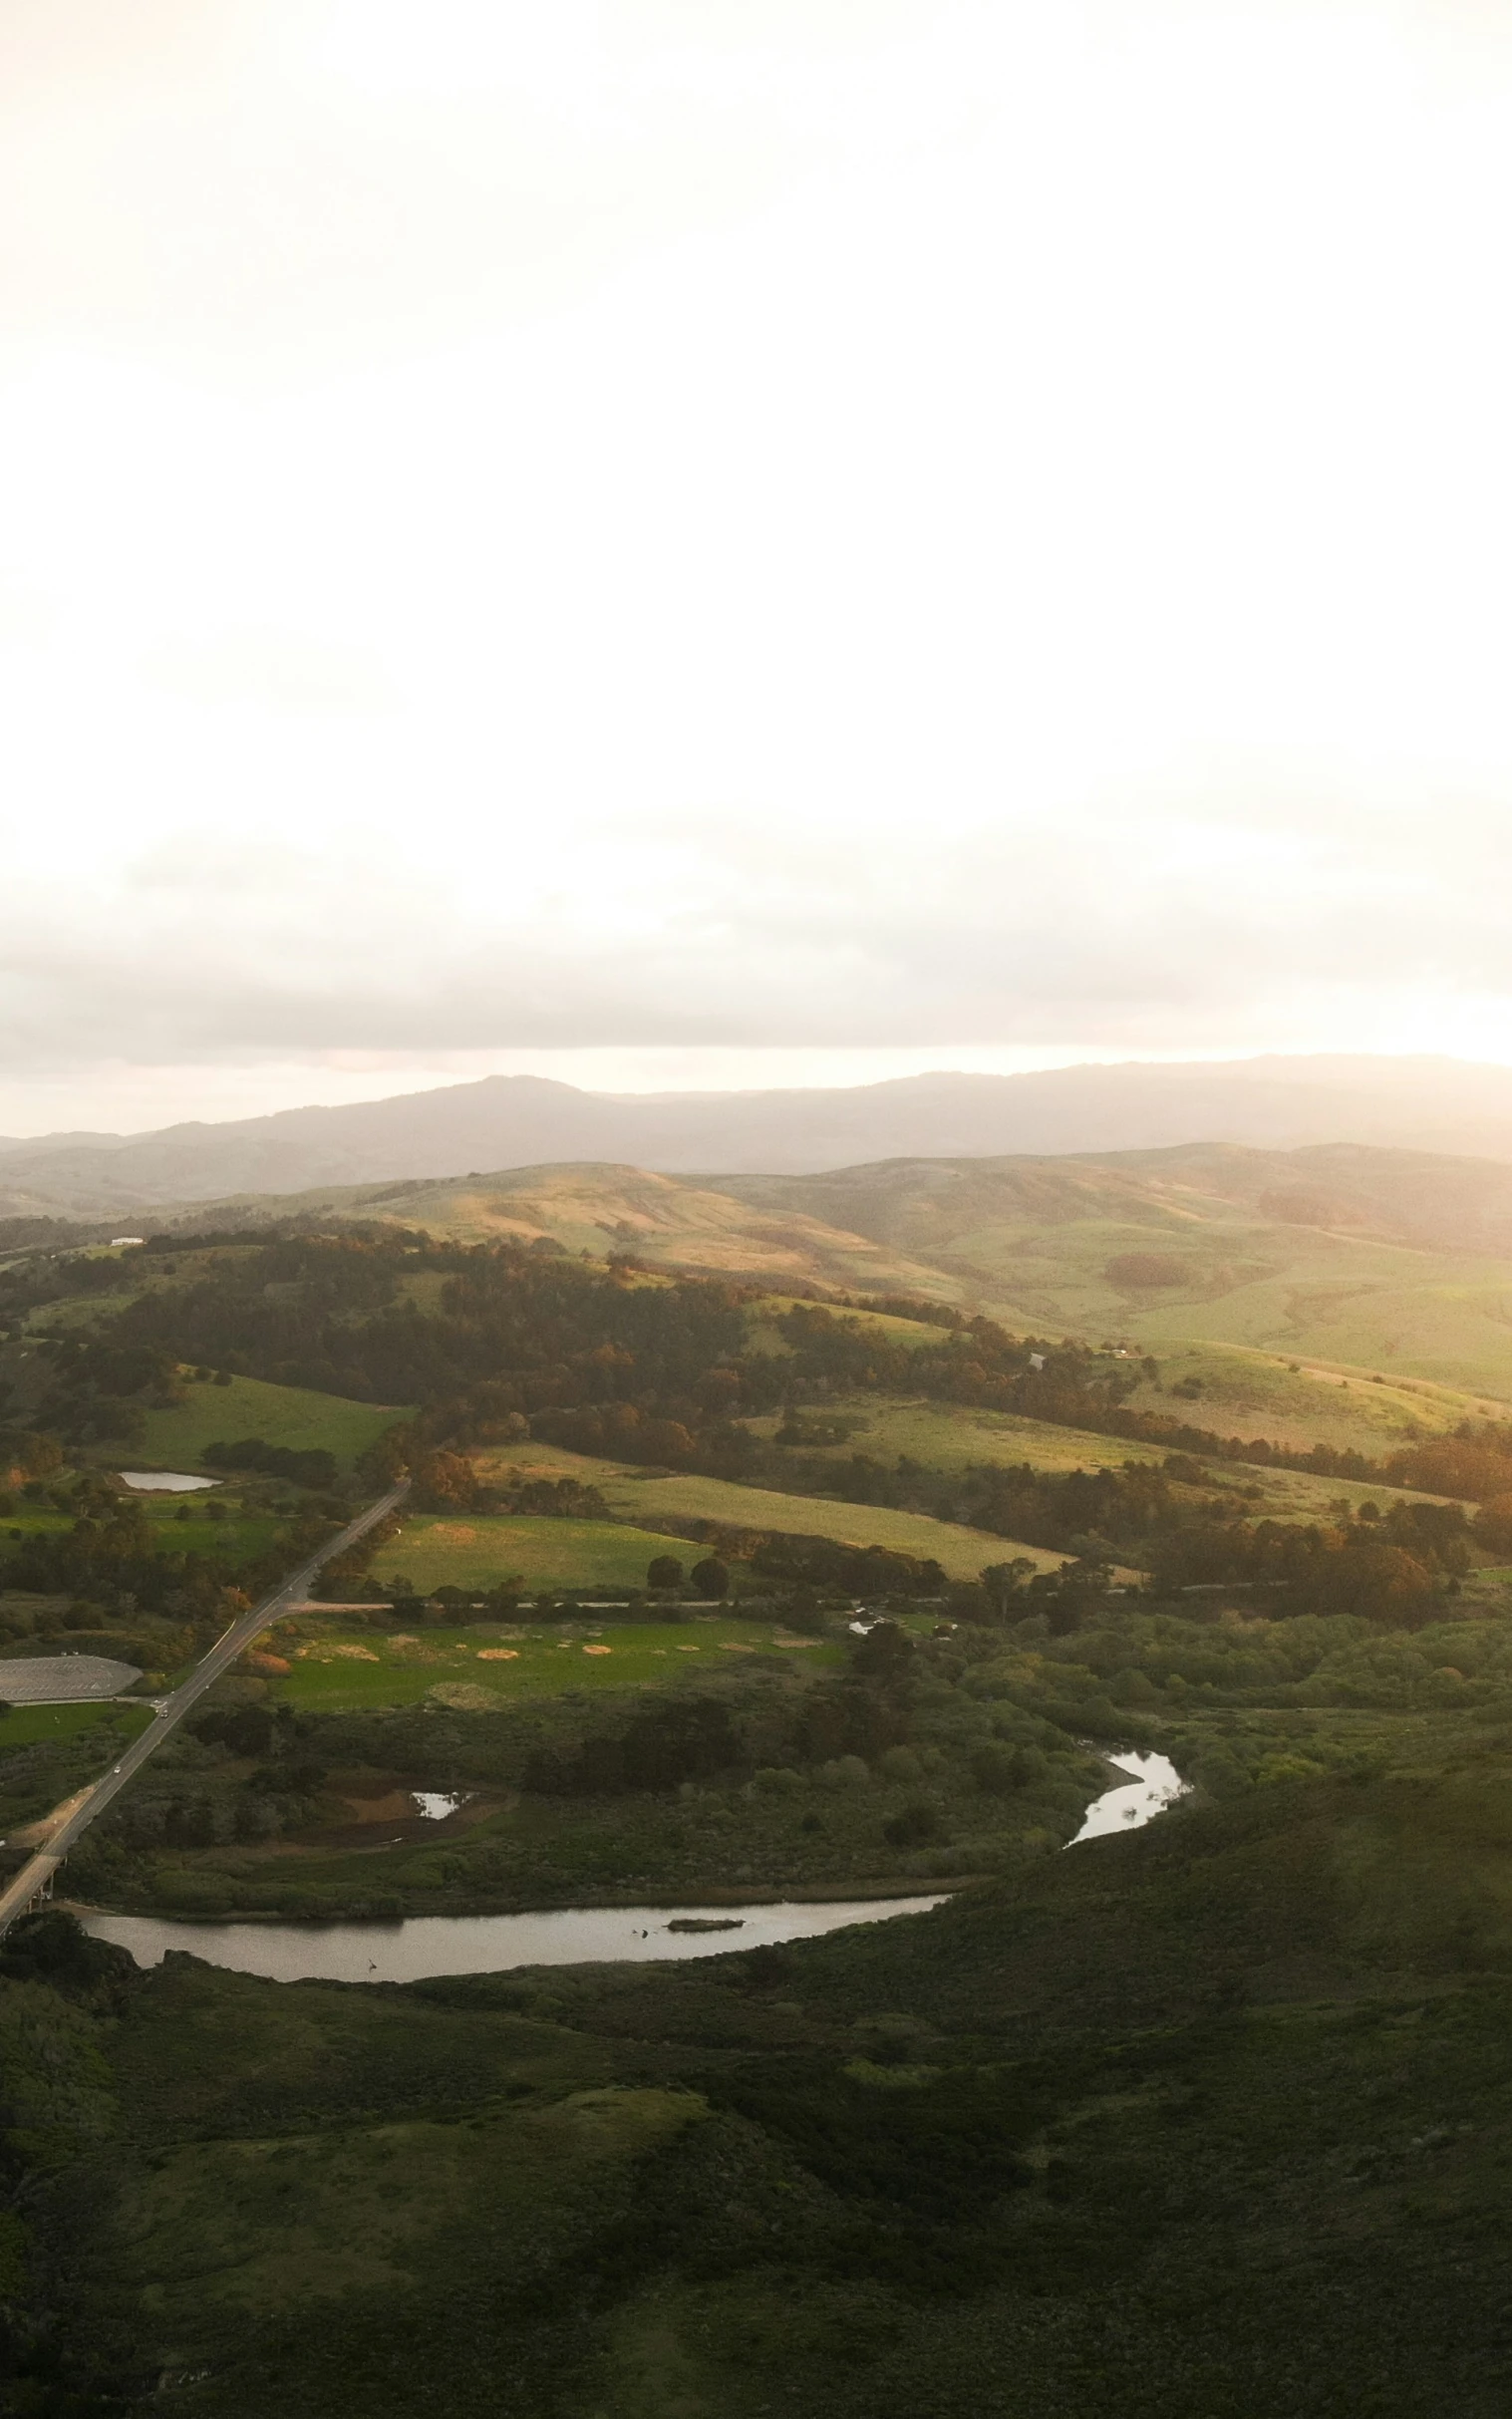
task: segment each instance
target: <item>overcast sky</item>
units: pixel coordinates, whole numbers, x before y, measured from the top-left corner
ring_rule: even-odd
[[[1512,205],[1512,22],[1498,0],[5,0],[0,12],[0,1131],[125,1126],[378,1093],[516,1064],[614,1084],[739,1081],[1263,1049],[1443,1049],[1512,1059],[1512,386],[1506,256]]]

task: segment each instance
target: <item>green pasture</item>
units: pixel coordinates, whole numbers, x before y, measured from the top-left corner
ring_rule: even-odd
[[[151,1707],[108,1701],[69,1704],[16,1706],[0,1716],[0,1758],[16,1749],[51,1741],[76,1738],[108,1721],[116,1731],[134,1737],[154,1718]],[[0,1699],[4,1694],[4,1664],[0,1662]]]
[[[410,1409],[364,1403],[308,1389],[285,1386],[238,1375],[227,1386],[188,1380],[186,1401],[172,1408],[148,1412],[145,1441],[125,1456],[128,1466],[197,1469],[204,1446],[212,1441],[233,1442],[252,1437],[293,1450],[328,1449],[346,1468],[389,1427],[414,1415]]]
[[[516,1516],[441,1515],[405,1515],[400,1536],[382,1549],[379,1569],[412,1580],[423,1593],[446,1585],[486,1588],[517,1577],[528,1586],[643,1588],[651,1560],[670,1551],[686,1562],[700,1553],[677,1539],[612,1522]]]
[[[753,1487],[695,1475],[649,1476],[624,1469],[597,1482],[614,1508],[624,1514],[680,1519],[704,1518],[727,1524],[822,1538],[862,1548],[874,1546],[939,1563],[951,1579],[975,1579],[984,1567],[1024,1555],[1042,1569],[1059,1569],[1066,1557],[921,1514],[858,1505]]]
[[[1202,1227],[1189,1237],[1140,1226],[1090,1222],[1041,1231],[1006,1227],[955,1238],[952,1252],[982,1269],[982,1306],[1019,1331],[1117,1337],[1156,1355],[1189,1343],[1224,1344],[1307,1361],[1335,1362],[1507,1398],[1512,1395],[1512,1275],[1504,1262],[1277,1227]],[[1190,1276],[1170,1288],[1118,1292],[1102,1274],[1110,1259],[1151,1250],[1189,1263]]]
[[[233,1500],[225,1502],[225,1519],[211,1520],[205,1508],[208,1498],[196,1498],[185,1519],[178,1518],[178,1509],[185,1508],[180,1497],[172,1509],[152,1512],[151,1523],[156,1551],[168,1553],[190,1553],[236,1563],[267,1553],[277,1538],[281,1524],[272,1514],[247,1509]]]
[[[983,1567],[1023,1554],[1043,1569],[1058,1569],[1066,1557],[919,1514],[856,1505],[686,1474],[658,1476],[624,1465],[532,1442],[521,1446],[498,1448],[474,1457],[481,1474],[497,1482],[517,1477],[575,1477],[598,1488],[621,1517],[710,1520],[733,1527],[818,1537],[863,1547],[872,1545],[939,1562],[951,1579],[976,1578]],[[686,1563],[705,1549],[665,1534],[654,1540],[654,1551],[674,1553]],[[535,1525],[561,1527],[579,1524],[543,1523]]]
[[[1478,1393],[1420,1378],[1405,1378],[1387,1365],[1331,1362],[1307,1355],[1184,1343],[1170,1348],[1151,1347],[1160,1365],[1159,1391],[1142,1382],[1131,1398],[1132,1405],[1187,1419],[1225,1435],[1264,1436],[1303,1450],[1317,1441],[1378,1459],[1408,1443],[1415,1435],[1444,1433],[1497,1407]],[[1201,1392],[1194,1400],[1171,1392],[1175,1384],[1196,1379]]]
[[[269,1645],[292,1663],[291,1676],[271,1682],[274,1693],[304,1711],[357,1710],[431,1702],[480,1712],[521,1697],[622,1689],[672,1679],[677,1672],[739,1668],[762,1654],[806,1669],[839,1663],[841,1649],[811,1642],[794,1642],[775,1624],[697,1615],[679,1624],[618,1622],[429,1628],[411,1635],[304,1622],[272,1632]]]
[[[825,1409],[855,1425],[843,1445],[802,1449],[842,1462],[855,1451],[889,1463],[904,1455],[937,1469],[956,1470],[976,1464],[1026,1464],[1037,1470],[1059,1473],[1113,1467],[1132,1462],[1159,1465],[1170,1448],[1019,1417],[921,1400],[909,1401],[860,1394],[826,1403]],[[1302,1520],[1323,1519],[1333,1503],[1440,1500],[1413,1490],[1213,1460],[1202,1465],[1217,1482],[1230,1487],[1259,1487],[1262,1496],[1248,1507],[1257,1516]],[[771,1435],[781,1423],[779,1414],[750,1423],[757,1432]],[[1199,1417],[1202,1406],[1179,1404]]]

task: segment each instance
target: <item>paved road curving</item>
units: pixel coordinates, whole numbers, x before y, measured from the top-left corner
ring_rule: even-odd
[[[0,1937],[48,1883],[78,1839],[160,1744],[188,1710],[252,1640],[274,1621],[304,1607],[315,1575],[330,1559],[349,1548],[398,1505],[410,1490],[407,1480],[370,1507],[335,1538],[331,1540],[259,1604],[237,1618],[178,1688],[162,1703],[155,1719],[127,1749],[119,1763],[80,1797],[46,1844],[0,1893]]]

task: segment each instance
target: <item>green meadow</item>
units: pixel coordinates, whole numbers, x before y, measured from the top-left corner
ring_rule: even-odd
[[[937,1469],[956,1470],[974,1465],[1026,1463],[1035,1469],[1057,1472],[1112,1467],[1132,1462],[1159,1465],[1170,1448],[1025,1418],[924,1400],[903,1401],[872,1395],[833,1398],[825,1409],[852,1424],[852,1433],[842,1445],[803,1448],[841,1463],[855,1452],[889,1463],[904,1455]],[[1325,1519],[1331,1505],[1343,1499],[1351,1503],[1434,1500],[1412,1490],[1212,1459],[1202,1465],[1221,1483],[1260,1489],[1250,1508],[1258,1516],[1299,1520]],[[771,1436],[780,1424],[779,1414],[750,1423],[756,1432]],[[1202,1421],[1203,1405],[1173,1404]],[[1060,1558],[1041,1555],[1046,1565]]]
[[[127,1466],[196,1469],[205,1444],[255,1437],[274,1445],[297,1450],[326,1449],[346,1468],[390,1426],[413,1416],[411,1409],[377,1405],[238,1375],[226,1386],[189,1380],[186,1400],[173,1408],[148,1411],[145,1441],[125,1455]]]
[[[1066,1557],[924,1515],[749,1486],[691,1474],[660,1475],[534,1442],[517,1447],[498,1448],[473,1456],[481,1473],[496,1482],[514,1477],[573,1476],[598,1487],[615,1512],[624,1519],[708,1520],[731,1528],[817,1537],[864,1548],[874,1546],[938,1562],[951,1579],[975,1579],[985,1566],[1022,1554],[1044,1570],[1059,1568]],[[675,1554],[685,1565],[708,1549],[665,1533],[651,1539],[653,1552]],[[513,1525],[573,1529],[594,1524],[541,1522]],[[478,1530],[500,1523],[471,1522]],[[608,1534],[647,1534],[614,1530]]]
[[[645,1586],[650,1561],[670,1551],[685,1562],[700,1552],[675,1538],[612,1522],[523,1516],[406,1514],[400,1535],[380,1551],[378,1570],[411,1580],[422,1593],[447,1585],[489,1589],[515,1578],[530,1588],[604,1586],[623,1589]]]
[[[744,1665],[759,1655],[805,1670],[833,1665],[842,1661],[839,1648],[794,1639],[777,1625],[699,1615],[680,1623],[529,1624],[425,1629],[412,1637],[326,1623],[279,1626],[267,1643],[292,1663],[291,1676],[271,1682],[273,1694],[305,1711],[343,1711],[434,1702],[458,1712],[490,1711],[506,1700],[583,1691],[601,1692],[670,1681],[680,1672],[707,1672]]]
[[[16,1705],[0,1716],[0,1758],[17,1748],[77,1738],[107,1722],[115,1732],[135,1736],[154,1718],[151,1707],[108,1702],[51,1705]],[[0,1700],[4,1694],[4,1663],[0,1661]]]

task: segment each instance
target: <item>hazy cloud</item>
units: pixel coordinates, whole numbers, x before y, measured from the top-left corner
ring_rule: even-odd
[[[935,0],[15,0],[0,19],[0,210],[12,232],[0,281],[0,689],[6,849],[0,911],[0,1088],[116,1062],[141,1069],[560,1048],[1512,1049],[1506,894],[1512,863],[1511,347],[1495,304],[1512,193],[1512,49],[1488,13],[1433,7]]]

